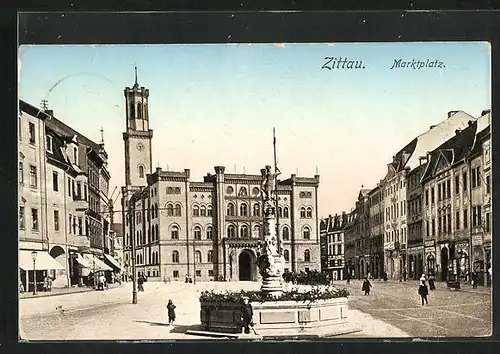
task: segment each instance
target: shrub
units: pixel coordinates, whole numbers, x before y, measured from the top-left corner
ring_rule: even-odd
[[[306,285],[326,285],[329,283],[328,279],[326,275],[316,270],[305,272],[302,271],[298,273],[294,272],[285,272],[282,277],[285,282],[290,282],[295,284]]]

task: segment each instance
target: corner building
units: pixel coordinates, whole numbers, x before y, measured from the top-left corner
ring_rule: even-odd
[[[226,174],[224,166],[214,166],[215,174],[207,174],[202,181],[192,181],[189,168],[182,171],[163,171],[160,167],[152,172],[151,157],[153,132],[149,127],[148,103],[149,91],[136,83],[133,87],[125,89],[127,130],[123,135],[125,146],[125,176],[126,186],[122,187],[122,197],[124,248],[124,262],[128,275],[132,274],[132,237],[135,237],[135,254],[136,272],[157,280],[167,278],[184,281],[186,276],[200,281],[224,279],[230,281],[257,281],[260,277],[255,263],[258,255],[262,238],[262,207],[260,191],[261,174]],[[317,197],[320,176],[300,177],[293,174],[289,179],[277,182],[279,229],[284,248],[285,270],[294,271],[320,270],[320,248]]]

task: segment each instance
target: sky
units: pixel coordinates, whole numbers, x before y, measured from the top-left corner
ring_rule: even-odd
[[[226,173],[259,174],[264,165],[273,164],[272,133],[276,128],[278,164],[284,180],[294,173],[305,178],[320,174],[319,199],[319,216],[324,217],[353,209],[361,186],[373,189],[385,175],[392,156],[414,138],[446,118],[448,111],[461,110],[477,118],[482,110],[491,108],[490,45],[484,42],[428,43],[326,43],[304,44],[247,44],[24,46],[19,47],[19,98],[37,107],[44,98],[56,117],[90,139],[99,143],[103,129],[111,176],[110,193],[124,184],[124,145],[122,135],[126,128],[124,88],[134,85],[134,66],[137,66],[139,85],[150,89],[149,106],[150,127],[153,131],[153,166],[172,171],[191,169],[191,181],[199,181],[217,165],[226,166]],[[350,61],[362,61],[360,69],[336,68],[330,70],[322,68],[328,61],[327,57]],[[392,68],[395,62],[413,62],[411,60],[438,63],[435,67],[414,68],[401,65]]]

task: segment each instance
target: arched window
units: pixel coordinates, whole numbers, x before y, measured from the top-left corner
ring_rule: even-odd
[[[144,178],[144,168],[141,164],[138,168],[139,172],[139,178]]]
[[[168,187],[167,190],[167,194],[173,194],[174,193],[174,189],[172,187]]]
[[[288,218],[289,216],[289,211],[288,207],[284,207],[283,212],[283,216],[284,218]]]
[[[138,103],[137,106],[137,117],[138,119],[142,119],[142,107],[141,103]]]
[[[172,254],[172,262],[175,263],[179,263],[179,252],[174,250]]]
[[[175,207],[175,216],[181,216],[182,212],[181,214],[181,206],[180,204],[176,204]]]
[[[260,189],[258,187],[254,187],[252,191],[252,192],[254,195],[258,195],[260,193]]]
[[[180,194],[181,192],[180,187],[175,187],[174,191],[175,191],[176,194]]]
[[[257,203],[255,203],[253,207],[253,216],[258,216],[256,217],[260,216],[260,205]]]
[[[235,211],[234,210],[234,205],[233,203],[229,203],[227,207],[227,216],[234,216]]]
[[[288,262],[289,260],[289,250],[287,250],[285,249],[283,254],[284,256],[284,260]]]
[[[312,209],[313,208],[309,207],[307,209],[307,218],[312,218]]]
[[[240,205],[240,216],[248,216],[248,208],[247,204],[244,203]]]
[[[196,217],[200,215],[199,211],[199,207],[198,205],[194,205],[193,208],[193,216],[197,216]]]
[[[197,240],[201,240],[201,228],[202,227],[196,226],[194,228],[194,239]]]
[[[282,207],[278,207],[278,216],[279,218],[283,218],[283,211]]]
[[[135,119],[135,107],[133,102],[131,102],[130,105],[130,119]]]
[[[310,238],[310,231],[309,227],[305,227],[303,230],[303,237],[305,240],[309,240]]]
[[[153,238],[154,236],[154,224],[151,228],[151,226],[148,227],[148,242],[151,242],[151,229],[153,229]]]
[[[167,216],[173,216],[174,214],[174,208],[172,204],[168,204],[167,207]]]
[[[307,248],[304,252],[304,262],[310,262],[310,252]]]
[[[213,230],[212,226],[208,226],[206,229],[206,237],[209,241],[210,240],[213,238]]]
[[[235,233],[235,227],[233,225],[229,225],[227,229],[227,236],[230,238],[234,238],[236,236]]]
[[[158,225],[156,225],[155,230],[156,241],[157,240],[159,240],[159,230]]]
[[[172,226],[171,231],[171,238],[177,240],[179,239],[179,229],[176,225]]]
[[[255,225],[253,228],[253,233],[252,237],[255,238],[259,238],[260,236],[260,229],[261,231],[260,225]]]
[[[290,232],[288,227],[286,226],[284,226],[282,232],[282,236],[283,240],[289,240],[290,238]]]
[[[300,212],[300,216],[301,218],[305,218],[306,216],[306,209],[305,207],[301,207]]]
[[[208,205],[207,210],[207,216],[211,216],[210,217],[213,215],[212,212],[212,205]]]
[[[197,263],[201,263],[202,261],[201,252],[199,251],[195,251],[195,262]]]
[[[239,192],[239,196],[247,196],[247,189],[245,187],[241,187]]]
[[[147,103],[144,103],[144,119],[147,120],[148,118],[148,108]]]
[[[244,238],[248,238],[249,234],[248,236],[248,226],[246,225],[242,225],[240,231],[240,237]]]
[[[212,262],[213,262],[212,252],[210,249],[207,254],[207,262],[211,263]]]
[[[207,216],[207,211],[205,206],[201,206],[200,211],[200,216],[203,216],[201,217]]]

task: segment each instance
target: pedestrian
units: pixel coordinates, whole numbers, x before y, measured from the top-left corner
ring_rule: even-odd
[[[19,284],[19,289],[20,293],[24,293],[25,292],[24,287],[24,285],[20,279]]]
[[[138,290],[140,291],[144,291],[143,282],[144,284],[144,279],[141,273],[141,275],[138,276],[138,281],[137,279],[138,286]]]
[[[43,291],[46,292],[48,291],[48,277],[46,274],[43,282]]]
[[[47,291],[51,292],[52,284],[53,281],[51,277],[49,275],[47,278]]]
[[[253,310],[252,306],[249,302],[249,298],[245,296],[245,297],[242,298],[243,302],[241,317],[242,324],[243,324],[244,331],[245,335],[250,333],[250,328],[251,326],[253,330],[254,323],[253,325]]]
[[[425,282],[426,281],[426,277],[425,274],[422,274],[420,278],[420,282],[421,281]]]
[[[384,272],[383,275],[383,279],[385,282],[389,279],[388,278],[387,272]]]
[[[407,274],[405,269],[403,272],[403,279],[406,283],[407,278]]]
[[[425,280],[421,280],[420,287],[419,285],[418,292],[419,296],[420,294],[422,305],[424,305],[424,300],[426,305],[428,304],[427,296],[428,294],[428,290]]]
[[[435,284],[435,277],[434,272],[431,272],[429,276],[429,288],[430,290],[434,290],[436,289]]]
[[[474,290],[475,289],[477,288],[477,284],[478,276],[476,271],[473,271],[472,274],[471,278],[471,282]]]
[[[372,286],[367,277],[365,277],[362,287],[362,291],[364,291],[364,295],[369,295],[370,291],[370,289]]]
[[[176,306],[173,303],[171,299],[169,299],[168,302],[167,307],[168,321],[168,325],[172,325],[173,327],[176,317],[175,310]]]
[[[347,271],[347,272],[346,276],[347,280],[346,284],[350,284],[351,274],[350,276],[350,271]]]

